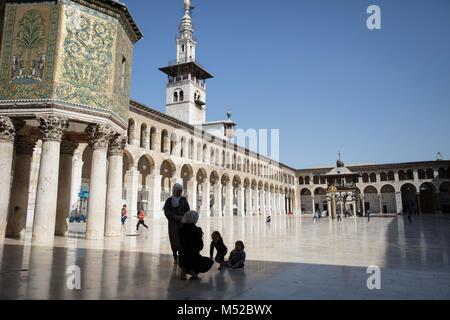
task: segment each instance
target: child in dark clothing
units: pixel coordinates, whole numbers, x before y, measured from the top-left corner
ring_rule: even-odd
[[[245,266],[244,263],[246,258],[246,254],[244,250],[244,245],[242,241],[237,241],[235,244],[235,249],[230,253],[229,260],[226,264],[227,267],[235,269],[239,268],[243,268]]]
[[[222,269],[225,263],[225,256],[227,253],[227,248],[224,244],[223,240],[219,232],[215,230],[212,234],[212,241],[210,247],[210,257],[213,261],[213,257],[214,249],[218,250],[214,261],[220,264],[219,269],[220,270]]]

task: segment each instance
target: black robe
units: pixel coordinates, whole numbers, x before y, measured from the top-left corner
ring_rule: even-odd
[[[206,257],[201,257],[200,252],[204,247],[202,236],[203,238],[203,232],[201,228],[196,226],[193,224],[184,224],[180,230],[180,239],[181,243],[180,258],[180,267],[184,268],[188,271],[191,270],[197,273],[204,273],[210,270],[214,262],[210,259]]]
[[[190,209],[187,199],[183,196],[179,201],[179,206],[175,208],[172,204],[172,196],[166,200],[164,207],[164,213],[168,220],[168,225],[169,235],[171,246],[173,252],[179,251],[181,247],[179,237],[179,230],[181,229],[182,225],[181,221],[183,217]]]

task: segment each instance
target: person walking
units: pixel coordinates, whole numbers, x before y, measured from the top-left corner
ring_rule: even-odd
[[[319,210],[317,210],[314,212],[313,219],[313,223],[314,223],[318,222],[319,218],[320,215]]]
[[[125,223],[128,217],[128,210],[126,205],[123,205],[123,207],[121,211],[121,218],[122,230],[125,231]]]
[[[179,251],[181,246],[179,232],[182,226],[182,219],[186,213],[190,211],[190,207],[188,202],[186,198],[182,196],[183,191],[183,187],[180,183],[175,183],[172,189],[172,196],[167,199],[164,206],[164,211],[165,215],[168,220],[168,229],[170,242],[174,260],[174,264],[178,264],[178,259]]]
[[[372,213],[370,209],[368,211],[367,209],[368,222],[370,222],[371,217]]]
[[[337,221],[342,221],[341,213],[340,210],[337,214]],[[344,211],[344,216],[346,214]]]
[[[138,213],[138,222],[136,227],[136,231],[138,231],[141,224],[142,225],[146,228],[149,229],[147,225],[145,223],[145,215],[144,210],[141,209]]]

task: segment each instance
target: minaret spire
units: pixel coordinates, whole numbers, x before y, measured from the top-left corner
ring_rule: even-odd
[[[192,9],[191,2],[190,0],[184,0],[184,2],[185,12],[179,27],[180,34],[180,38],[183,39],[192,39],[194,30],[193,23],[192,24],[191,9]]]
[[[208,71],[197,62],[196,57],[196,40],[193,36],[194,28],[192,21],[191,12],[193,8],[191,0],[184,0],[184,13],[179,26],[179,30],[180,34],[176,40],[177,47],[176,52],[176,60],[170,61],[167,67],[160,68],[161,71],[168,75],[166,106],[166,114],[193,125],[198,125],[206,122],[206,86],[205,81],[213,77]]]

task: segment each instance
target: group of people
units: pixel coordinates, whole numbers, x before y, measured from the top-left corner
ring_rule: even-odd
[[[216,261],[219,265],[219,271],[225,267],[236,269],[244,267],[246,256],[244,243],[241,241],[236,241],[234,250],[230,252],[228,261],[224,261],[228,250],[224,243],[222,236],[218,231],[214,231],[211,236],[210,257],[203,257],[200,253],[204,246],[202,229],[196,225],[200,216],[196,211],[192,211],[186,198],[182,196],[183,188],[182,184],[176,183],[173,187],[171,197],[167,199],[164,205],[164,211],[165,215],[168,220],[168,227],[170,243],[173,255],[174,264],[178,264],[181,269],[181,280],[187,280],[187,274],[189,274],[193,280],[198,279],[198,274],[208,272]],[[149,229],[145,222],[145,214],[143,209],[138,212],[138,222],[136,226],[136,231],[139,231],[140,224]],[[121,216],[122,228],[125,229],[125,223],[128,217],[128,210],[126,205],[124,205],[121,212]],[[217,253],[213,260],[214,249]]]
[[[313,222],[315,223],[319,221],[322,217],[324,215],[328,217],[328,212],[326,211],[323,212],[319,209],[315,211],[313,217]],[[345,218],[349,217],[353,217],[353,213],[351,210],[347,209],[343,212],[343,214]],[[342,221],[342,215],[341,211],[338,210],[336,214],[337,215],[337,219],[338,221]]]
[[[187,274],[191,275],[192,280],[198,279],[198,274],[207,272],[212,268],[214,261],[218,263],[220,271],[224,266],[232,268],[243,268],[246,256],[243,242],[238,240],[235,244],[235,249],[230,253],[228,262],[224,262],[228,250],[223,241],[222,237],[217,230],[212,233],[212,240],[210,248],[210,257],[203,257],[200,253],[204,247],[203,238],[203,232],[201,228],[196,226],[199,216],[196,211],[192,211],[186,198],[182,196],[183,190],[183,186],[177,183],[173,187],[172,196],[166,200],[164,207],[164,212],[168,221],[169,237],[174,260],[174,264],[178,264],[181,269],[181,280],[187,280]],[[214,248],[217,252],[215,259],[213,259]]]

